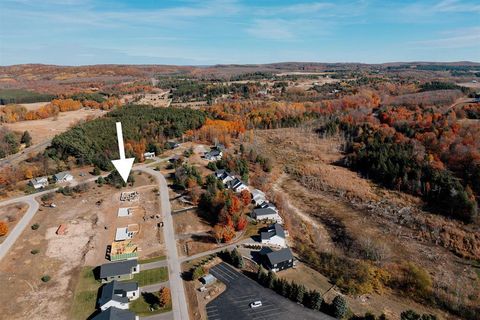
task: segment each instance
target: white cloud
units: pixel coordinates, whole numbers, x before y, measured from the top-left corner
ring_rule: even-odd
[[[286,40],[294,38],[294,33],[291,29],[291,22],[279,19],[258,19],[254,21],[253,25],[247,28],[246,31],[251,35],[255,37],[260,38],[272,40]]]
[[[434,39],[413,42],[413,44],[418,45],[424,46],[430,48],[460,48],[479,47],[480,41],[480,27],[474,27],[470,28],[460,29],[448,31],[441,33],[441,37]]]

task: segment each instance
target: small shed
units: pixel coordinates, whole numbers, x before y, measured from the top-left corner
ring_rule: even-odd
[[[217,280],[213,275],[209,274],[206,275],[200,278],[200,280],[204,285],[208,285],[213,283]]]
[[[118,211],[118,217],[128,217],[132,215],[133,213],[133,208],[119,208]]]

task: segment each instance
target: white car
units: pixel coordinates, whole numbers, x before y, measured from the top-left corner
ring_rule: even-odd
[[[262,306],[262,302],[260,301],[255,301],[251,303],[250,302],[250,306],[253,310],[253,308],[257,308]]]

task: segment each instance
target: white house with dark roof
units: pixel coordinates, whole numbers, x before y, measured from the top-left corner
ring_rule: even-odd
[[[227,182],[226,184],[227,188],[231,189],[232,190],[236,193],[240,193],[242,191],[249,188],[248,187],[248,186],[241,181],[240,179],[235,177],[234,179]]]
[[[215,172],[215,175],[218,180],[222,181],[223,184],[225,184],[230,181],[234,179],[235,177],[231,174],[225,170],[224,169],[220,169]]]
[[[283,224],[283,221],[277,211],[269,207],[265,207],[267,208],[257,208],[252,211],[251,216],[254,219],[258,221],[264,221],[266,220],[275,221],[276,223]]]
[[[101,312],[91,319],[94,320],[139,320],[139,316],[135,315],[136,314],[128,310],[124,310],[113,307],[111,307]]]
[[[61,172],[54,175],[54,179],[56,183],[61,183],[65,182],[72,181],[74,177],[69,172],[65,171],[66,172]]]
[[[127,260],[118,262],[108,263],[101,265],[100,268],[99,277],[103,283],[109,282],[115,280],[127,280],[132,279],[134,274],[140,273],[140,266],[137,260],[133,259],[134,260]]]
[[[154,159],[155,157],[155,152],[145,152],[143,155],[145,159]]]
[[[207,152],[204,154],[204,158],[209,161],[216,161],[221,160],[223,156],[223,152],[221,150],[215,149],[210,150],[212,151]]]
[[[280,224],[276,223],[271,226],[270,226],[266,232],[261,232],[260,237],[261,235],[261,242],[262,244],[271,245],[282,247],[286,247],[286,235],[283,228]]]
[[[31,179],[29,182],[30,185],[35,189],[39,189],[44,188],[49,185],[48,178],[46,177],[36,177],[38,178]]]
[[[106,284],[102,288],[100,297],[98,301],[98,305],[102,311],[104,311],[111,307],[126,310],[129,306],[129,301],[137,299],[140,295],[138,283],[136,282],[119,282],[115,280]]]
[[[258,189],[253,189],[251,192],[252,198],[252,202],[257,206],[258,206],[263,203],[266,202],[266,198],[265,193]]]

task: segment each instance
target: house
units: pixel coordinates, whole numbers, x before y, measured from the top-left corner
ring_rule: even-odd
[[[126,227],[117,228],[116,230],[115,241],[123,241],[128,239],[132,239],[137,232],[138,234],[139,229],[137,224],[131,224]]]
[[[259,208],[269,208],[273,210],[278,213],[278,209],[275,206],[275,205],[267,201],[262,202],[259,206]]]
[[[118,211],[117,216],[120,217],[128,217],[132,216],[134,211],[133,208],[119,208]]]
[[[64,171],[66,172],[61,172],[54,175],[54,181],[57,183],[61,183],[71,181],[73,180],[73,176],[68,172]]]
[[[206,153],[205,152],[204,158],[209,161],[217,161],[222,159],[223,153],[222,151],[215,149],[214,149],[210,151]]]
[[[227,188],[229,188],[233,190],[234,192],[239,193],[244,190],[248,188],[240,179],[235,177],[234,179],[227,182],[226,184]]]
[[[254,189],[251,191],[252,201],[253,203],[258,206],[259,205],[265,202],[266,202],[266,200],[265,193],[260,190],[256,189]]]
[[[44,188],[49,185],[48,178],[46,177],[38,177],[29,181],[29,184],[35,189],[39,189]]]
[[[294,266],[294,258],[292,253],[289,248],[283,248],[283,249],[276,251],[269,252],[264,255],[264,263],[266,268],[275,272],[290,268]]]
[[[137,299],[140,295],[138,283],[136,282],[119,282],[115,280],[104,285],[101,289],[101,293],[100,297],[98,301],[98,305],[102,311],[104,311],[111,307],[126,310],[129,306],[129,301]]]
[[[113,307],[111,307],[93,317],[92,320],[139,320],[139,316],[137,316],[132,312],[128,310],[124,310]]]
[[[273,245],[282,247],[286,247],[286,243],[285,241],[286,235],[283,228],[280,224],[276,223],[275,223],[265,232],[261,232],[261,242],[262,244]]]
[[[121,281],[122,280],[128,280],[133,278],[133,274],[136,274],[140,272],[140,267],[136,258],[135,260],[128,260],[117,262],[111,263],[107,263],[100,266],[99,277],[103,283],[106,283],[115,280]]]
[[[200,278],[200,280],[204,285],[208,285],[214,283],[217,279],[213,275],[209,274],[206,275]]]
[[[143,155],[145,159],[153,159],[155,156],[155,152],[145,152]]]
[[[220,169],[215,172],[215,175],[217,179],[223,181],[221,182],[225,184],[228,182],[234,179],[235,177],[231,174],[225,170],[224,169]]]
[[[254,219],[258,221],[267,220],[271,220],[276,222],[277,223],[281,224],[284,222],[283,221],[278,212],[273,209],[269,207],[265,207],[267,208],[257,208],[252,211],[251,216]]]

